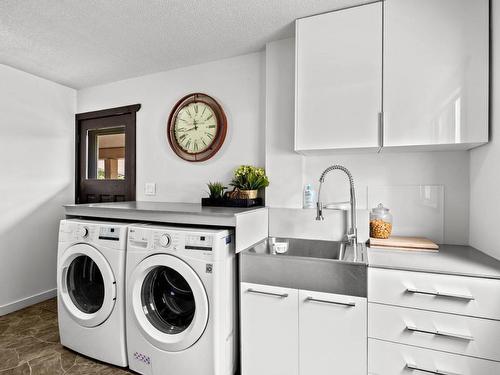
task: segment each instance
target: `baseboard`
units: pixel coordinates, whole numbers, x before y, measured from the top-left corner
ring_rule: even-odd
[[[57,295],[57,289],[52,289],[26,298],[4,305],[0,306],[0,316],[2,316],[24,308],[38,303],[54,297]]]

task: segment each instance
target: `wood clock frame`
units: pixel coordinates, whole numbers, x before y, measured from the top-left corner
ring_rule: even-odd
[[[221,106],[215,99],[208,95],[201,93],[191,93],[180,99],[173,108],[169,116],[167,127],[167,139],[173,151],[182,159],[191,162],[200,162],[208,160],[216,154],[223,145],[227,131],[227,118]],[[179,145],[175,137],[175,122],[178,114],[183,107],[195,102],[201,102],[209,106],[213,111],[217,119],[217,131],[214,137],[214,140],[209,148],[197,153],[188,153]]]

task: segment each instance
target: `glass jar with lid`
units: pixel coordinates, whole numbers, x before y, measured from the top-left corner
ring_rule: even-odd
[[[384,207],[381,202],[377,207],[373,208],[370,213],[370,237],[374,238],[385,239],[389,238],[391,234],[392,230],[393,222],[393,217],[388,208]]]

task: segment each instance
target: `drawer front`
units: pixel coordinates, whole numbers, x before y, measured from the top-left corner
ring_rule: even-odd
[[[487,375],[500,374],[500,363],[496,362],[441,352],[398,344],[386,342],[374,339],[369,339],[368,348],[369,357],[368,360],[368,373],[372,375],[421,375],[428,374],[451,375]]]
[[[500,320],[500,301],[498,297],[500,289],[500,280],[467,277],[415,272],[370,268],[368,272],[368,301],[386,304],[430,310]]]
[[[500,335],[500,321],[476,318],[398,307],[370,303],[368,309],[368,337],[433,349],[493,360],[500,361],[500,347],[497,342]]]

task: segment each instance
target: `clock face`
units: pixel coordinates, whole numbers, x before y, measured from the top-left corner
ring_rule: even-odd
[[[214,112],[210,106],[203,102],[195,101],[181,108],[177,114],[174,125],[174,136],[177,143],[182,150],[190,154],[197,154],[205,151],[211,147],[215,141],[218,129],[217,118]]]
[[[168,141],[173,151],[181,158],[187,161],[194,162],[198,162],[207,160],[214,156],[223,145],[227,131],[227,120],[224,111],[218,102],[213,98],[205,94],[199,93],[194,93],[185,96],[178,101],[176,105],[172,108],[168,121],[167,134]]]

